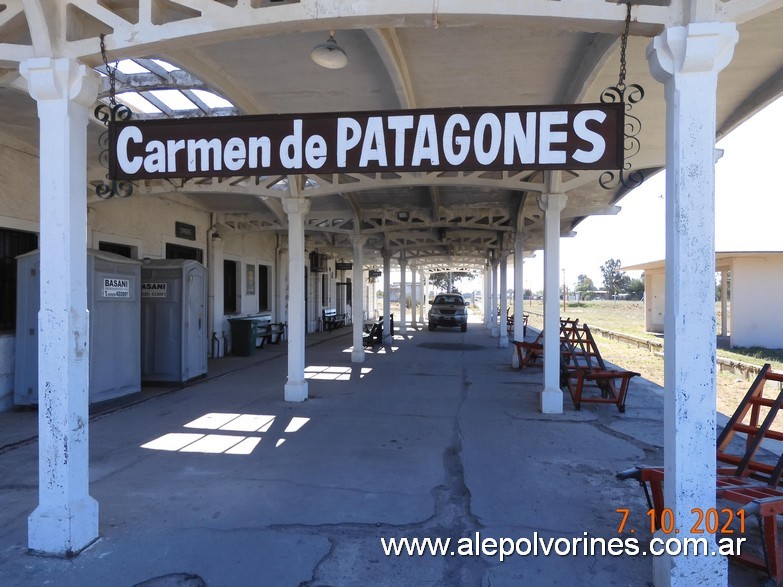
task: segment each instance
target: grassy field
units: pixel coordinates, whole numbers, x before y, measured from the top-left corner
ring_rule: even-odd
[[[561,317],[578,318],[582,323],[639,337],[662,341],[662,336],[644,332],[644,303],[624,301],[594,301],[567,305],[565,310],[561,309]],[[660,356],[622,342],[604,338],[599,335],[597,341],[602,354],[606,360],[627,369],[639,372],[648,380],[663,385],[663,360]],[[719,372],[717,398],[718,410],[727,415],[734,412],[738,403],[748,388],[751,382],[738,375],[726,372]],[[761,366],[766,362],[770,362],[775,370],[783,370],[783,350],[753,348],[728,350],[719,349],[718,355],[734,360]],[[525,301],[525,311],[531,311],[529,322],[534,328],[541,328],[543,324],[540,315],[543,311],[542,301]]]

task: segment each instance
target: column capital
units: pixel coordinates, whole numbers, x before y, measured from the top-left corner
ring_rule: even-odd
[[[400,268],[406,268],[407,266],[408,261],[404,258],[400,258],[398,261]]]
[[[353,246],[358,246],[363,247],[364,245],[367,241],[367,237],[363,235],[353,234],[352,234],[350,238],[351,238],[351,242]]]
[[[663,83],[677,75],[693,73],[710,73],[716,75],[730,63],[738,37],[735,23],[720,23],[698,22],[684,26],[667,28],[652,40],[647,50],[647,57],[651,73],[656,80]]]
[[[289,197],[283,199],[282,202],[285,213],[289,215],[294,214],[305,214],[309,211],[311,203],[309,199],[301,197]]]
[[[25,60],[20,65],[20,73],[28,81],[28,93],[37,101],[62,100],[71,100],[85,107],[91,106],[96,100],[101,83],[99,75],[85,65],[81,64],[74,60],[65,58],[56,59],[45,57],[38,57]]]
[[[539,208],[545,212],[550,211],[562,211],[567,203],[568,196],[562,193],[546,193],[538,195],[538,202]]]

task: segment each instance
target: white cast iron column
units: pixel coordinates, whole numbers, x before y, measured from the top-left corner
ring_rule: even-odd
[[[509,344],[507,328],[507,320],[506,309],[508,304],[507,293],[507,275],[508,255],[504,250],[501,254],[499,272],[500,270],[500,306],[498,348],[507,348]]]
[[[363,363],[365,360],[365,355],[363,339],[364,311],[364,290],[363,267],[363,246],[365,238],[358,235],[352,235],[353,257],[352,310],[353,332],[353,347],[350,360],[354,363]]]
[[[725,269],[721,271],[721,336],[728,336],[728,283],[729,269]]]
[[[407,285],[406,276],[407,260],[403,257],[401,251],[401,257],[399,261],[400,273],[400,317],[398,330],[401,335],[405,335],[407,332],[406,319],[407,321],[407,310],[406,306],[407,296]]]
[[[211,253],[209,257],[209,277],[211,281],[211,294],[210,305],[212,321],[212,330],[217,336],[220,342],[217,347],[219,347],[223,340],[224,316],[224,290],[223,286],[224,272],[224,239],[216,234],[210,236],[210,242],[209,244]],[[225,348],[217,348],[218,356],[223,356],[228,354],[227,349]]]
[[[524,240],[521,234],[517,233],[514,243],[514,308],[513,310],[515,318],[514,322],[513,341],[524,341],[524,333],[523,316],[524,312],[523,301],[524,294],[523,279],[523,270]],[[519,368],[519,359],[515,348],[511,355],[511,363],[513,368]]]
[[[498,269],[499,263],[497,259],[493,259],[491,265],[491,277],[490,288],[492,293],[491,297],[490,314],[490,332],[491,336],[497,338],[499,335],[497,310],[498,308]]]
[[[422,325],[428,325],[428,317],[430,296],[431,294],[430,289],[432,288],[431,283],[433,272],[429,270],[424,272],[422,276],[423,285],[422,290],[422,318],[421,316]]]
[[[383,261],[383,277],[384,281],[383,296],[383,344],[391,344],[393,337],[393,333],[391,330],[391,325],[390,314],[391,310],[390,303],[390,296],[391,282],[390,275],[391,257],[388,252],[383,251],[382,255]]]
[[[304,223],[305,217],[310,207],[310,201],[302,197],[289,197],[283,199],[283,206],[288,218],[289,295],[288,304],[288,376],[284,391],[285,401],[305,401],[308,396],[308,385],[304,375],[305,363],[305,336],[306,332],[305,315],[305,286],[304,273],[306,265],[305,260],[305,246]],[[293,183],[295,178],[289,178],[289,186]]]
[[[518,233],[514,247],[514,290],[515,294],[514,301],[514,311],[515,319],[513,336],[515,340],[520,341],[524,340],[523,318],[524,312],[524,287],[523,283],[524,267],[524,240]]]
[[[540,408],[543,413],[559,414],[563,412],[563,395],[559,385],[560,371],[560,325],[559,300],[560,214],[566,204],[567,196],[560,193],[550,193],[539,196],[539,205],[545,214],[544,287],[544,386],[540,398]]]
[[[28,546],[32,551],[61,556],[77,553],[98,538],[98,503],[89,494],[88,408],[89,402],[89,319],[87,307],[87,224],[86,179],[87,127],[89,110],[97,96],[100,80],[90,69],[69,59],[33,58],[21,63],[20,72],[27,79],[30,94],[37,102],[40,130],[40,307],[38,318],[39,438],[39,503],[28,519]]]
[[[667,106],[666,189],[666,260],[664,452],[665,480],[664,490],[666,507],[672,510],[681,538],[690,536],[689,530],[695,524],[694,509],[704,512],[715,507],[716,385],[715,363],[716,347],[714,266],[714,178],[717,76],[730,61],[737,38],[736,26],[731,23],[695,23],[687,26],[670,28],[654,39],[648,49],[648,60],[653,77],[664,83]],[[653,560],[655,584],[660,586],[727,585],[727,562],[723,556],[658,556]],[[702,534],[710,540],[709,549],[716,550],[714,535]]]
[[[412,293],[411,297],[412,301],[412,314],[411,321],[413,329],[417,329],[418,324],[417,317],[418,313],[417,302],[417,270],[416,266],[412,266],[411,271],[411,277]]]
[[[428,302],[429,297],[428,290],[431,272],[425,270],[422,270],[421,275],[421,290],[422,298],[420,303],[421,305],[421,309],[420,322],[423,328],[427,322]]]
[[[485,262],[484,279],[484,295],[483,299],[484,313],[484,323],[486,328],[491,329],[490,315],[491,299],[491,266],[489,261]]]

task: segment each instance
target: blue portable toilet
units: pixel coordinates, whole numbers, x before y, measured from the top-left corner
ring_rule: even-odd
[[[87,305],[89,313],[89,400],[91,404],[118,398],[141,391],[140,350],[140,321],[141,303],[140,296],[141,262],[108,252],[87,249]],[[38,314],[40,306],[40,252],[36,250],[17,257],[17,307],[14,403],[19,406],[38,404]]]

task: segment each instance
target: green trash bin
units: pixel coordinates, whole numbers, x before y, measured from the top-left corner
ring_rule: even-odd
[[[256,321],[251,319],[236,318],[234,319],[229,319],[231,329],[232,345],[232,355],[239,356],[253,356],[256,352],[256,348],[257,326]]]

